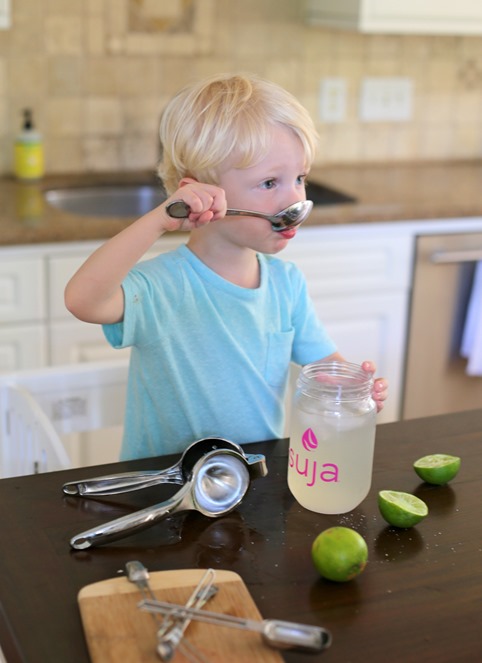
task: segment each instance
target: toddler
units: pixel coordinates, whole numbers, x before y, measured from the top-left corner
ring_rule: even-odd
[[[302,274],[294,264],[275,258],[296,235],[298,228],[274,229],[267,218],[247,216],[226,216],[227,207],[272,215],[305,198],[305,181],[314,157],[317,134],[308,112],[290,93],[270,82],[248,75],[220,75],[184,88],[167,106],[161,120],[162,159],[158,169],[169,198],[162,204],[140,218],[95,251],[66,285],[65,306],[79,319],[103,325],[105,337],[116,348],[131,347],[123,442],[121,459],[128,459],[179,452],[201,437],[219,436],[241,444],[283,437],[285,401],[290,362],[302,365],[323,359],[343,359],[316,315]],[[164,233],[188,231],[186,243],[149,261],[137,262]],[[373,395],[380,410],[387,395],[386,380],[375,379]],[[188,206],[187,219],[172,218],[167,207],[178,200]],[[372,362],[363,362],[364,370],[375,371]]]

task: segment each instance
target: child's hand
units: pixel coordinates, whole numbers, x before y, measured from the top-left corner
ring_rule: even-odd
[[[222,188],[212,185],[201,183],[191,178],[183,178],[177,191],[165,201],[161,207],[165,210],[165,215],[167,223],[165,229],[170,231],[175,230],[184,230],[188,231],[200,227],[225,216],[227,207],[225,193]],[[167,213],[166,208],[170,203],[181,201],[185,203],[190,210],[188,218],[183,219],[173,218]]]
[[[376,404],[378,413],[384,408],[384,402],[388,396],[388,383],[386,379],[382,378],[377,378],[374,380],[374,384],[372,393],[372,397]],[[364,361],[362,365],[363,370],[371,374],[375,373],[376,368],[373,362],[369,361]]]

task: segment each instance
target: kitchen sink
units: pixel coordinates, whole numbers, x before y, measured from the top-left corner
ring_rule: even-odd
[[[61,188],[44,191],[45,199],[50,205],[71,213],[85,216],[108,217],[139,217],[160,204],[166,199],[166,194],[161,185],[149,184],[142,185],[116,184]],[[334,205],[355,202],[355,198],[333,188],[318,183],[307,183],[307,199],[312,200],[315,205]]]
[[[160,204],[167,198],[163,187],[152,184],[141,185],[117,184],[115,185],[105,185],[74,187],[47,190],[44,194],[47,202],[51,205],[71,213],[85,216],[108,217],[137,217],[141,216]]]

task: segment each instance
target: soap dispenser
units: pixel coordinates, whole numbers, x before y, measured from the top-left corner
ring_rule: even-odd
[[[42,136],[35,130],[32,113],[30,109],[23,110],[23,121],[22,130],[17,137],[15,141],[14,154],[14,170],[16,177],[22,180],[35,180],[41,178],[44,173],[44,160]]]

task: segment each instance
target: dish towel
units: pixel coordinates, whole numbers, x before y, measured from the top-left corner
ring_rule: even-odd
[[[463,333],[461,348],[460,352],[462,356],[468,359],[466,369],[466,373],[471,376],[482,376],[482,262],[478,262],[476,266],[474,276]]]

